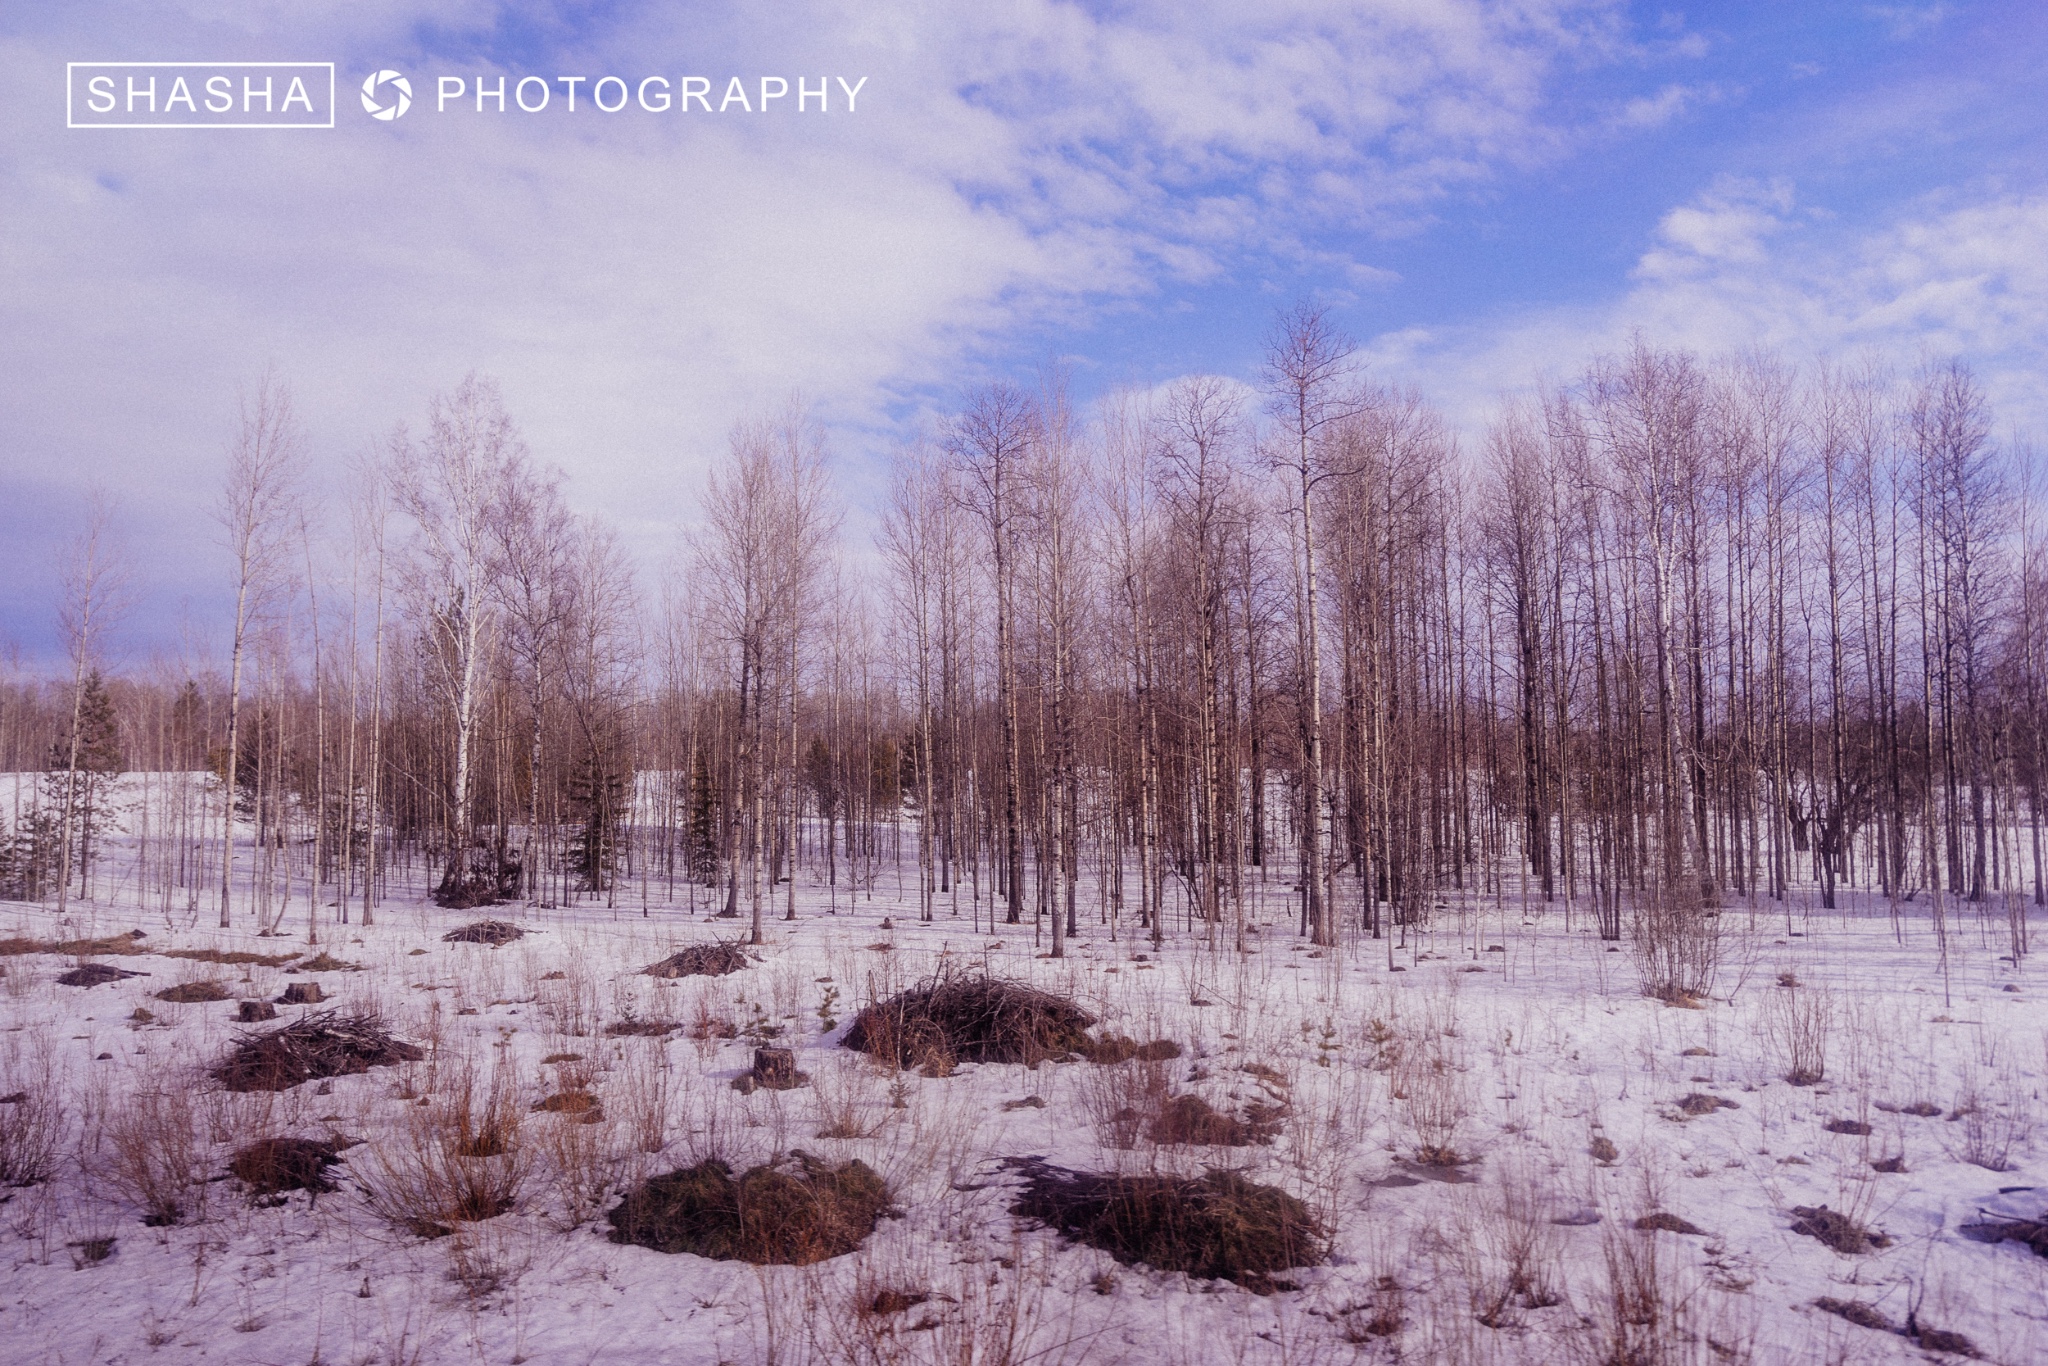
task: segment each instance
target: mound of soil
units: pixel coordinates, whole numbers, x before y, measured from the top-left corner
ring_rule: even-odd
[[[449,932],[442,937],[444,942],[457,943],[480,943],[495,947],[524,938],[526,931],[522,928],[507,922],[487,919],[471,923]]]
[[[392,1038],[375,1015],[363,1013],[345,1015],[328,1010],[307,1015],[279,1030],[239,1037],[226,1059],[215,1067],[213,1075],[228,1091],[282,1091],[309,1080],[361,1073],[375,1067],[422,1059],[423,1050]]]
[[[689,1253],[717,1260],[737,1260],[759,1265],[806,1265],[857,1250],[891,1201],[883,1178],[857,1159],[835,1167],[798,1151],[781,1163],[754,1167],[735,1179],[727,1163],[715,1158],[651,1179],[629,1193],[608,1215],[614,1243],[638,1245],[666,1253]]]
[[[269,1196],[292,1190],[305,1190],[316,1193],[332,1191],[337,1188],[324,1178],[324,1168],[339,1161],[331,1144],[297,1138],[274,1138],[256,1141],[239,1149],[229,1163],[229,1173],[248,1186],[253,1196]]]
[[[687,947],[644,969],[644,974],[660,978],[674,979],[700,975],[726,975],[750,967],[753,960],[735,943],[718,942]]]
[[[64,985],[82,987],[91,987],[147,974],[118,969],[108,965],[95,963],[82,965],[59,976],[57,982]]]
[[[1097,1021],[1066,998],[1017,982],[991,977],[943,974],[859,1012],[843,1039],[844,1046],[941,1075],[958,1062],[1031,1064],[1084,1051],[1093,1045],[1086,1032]]]
[[[231,999],[232,993],[219,981],[206,980],[183,983],[155,993],[155,998],[169,1003],[210,1003]]]
[[[1105,1251],[1118,1260],[1206,1278],[1230,1279],[1259,1294],[1286,1287],[1274,1273],[1323,1261],[1323,1231],[1311,1211],[1299,1199],[1275,1187],[1253,1183],[1238,1173],[1214,1169],[1201,1178],[1076,1172],[1048,1165],[1036,1159],[1017,1159],[1008,1164],[1026,1177],[1025,1194],[1010,1212],[1045,1224],[1073,1239]]]

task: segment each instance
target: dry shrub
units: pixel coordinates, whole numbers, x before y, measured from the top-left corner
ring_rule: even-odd
[[[1547,1201],[1534,1176],[1519,1167],[1505,1173],[1488,1219],[1481,1227],[1480,1242],[1498,1269],[1497,1275],[1479,1278],[1474,1285],[1476,1318],[1488,1327],[1508,1326],[1516,1308],[1539,1309],[1558,1304],[1562,1297],[1559,1287],[1560,1228],[1547,1216]]]
[[[156,999],[171,1003],[209,1003],[232,999],[232,994],[224,984],[212,979],[182,983],[154,993]]]
[[[690,1253],[716,1260],[737,1260],[759,1265],[806,1265],[857,1250],[891,1202],[890,1190],[878,1174],[857,1159],[835,1167],[799,1151],[780,1162],[753,1167],[735,1179],[728,1163],[716,1157],[645,1181],[608,1214],[613,1242],[641,1246],[665,1253]]]
[[[1644,995],[1676,1005],[1694,1006],[1710,994],[1719,968],[1721,952],[1719,916],[1702,904],[1697,887],[1675,885],[1659,889],[1638,908],[1632,926],[1631,945]]]
[[[1017,982],[986,976],[941,972],[907,991],[862,1009],[842,1039],[845,1046],[903,1066],[943,1075],[957,1062],[1034,1064],[1082,1051],[1091,1045],[1086,1032],[1097,1021],[1066,998]]]
[[[1135,1148],[1170,1092],[1164,1067],[1155,1061],[1135,1065],[1089,1070],[1081,1079],[1080,1098],[1103,1147],[1121,1151]]]
[[[65,1129],[65,1115],[47,1050],[28,1066],[11,1059],[4,1080],[5,1094],[0,1096],[0,1185],[17,1188],[48,1182],[54,1171],[57,1150]]]
[[[1765,1017],[1766,1032],[1785,1067],[1784,1079],[1796,1086],[1813,1086],[1825,1078],[1828,1047],[1835,1020],[1835,1003],[1831,993],[1818,987],[1784,988],[1767,998]]]
[[[1409,1124],[1415,1136],[1415,1160],[1426,1166],[1457,1166],[1463,1159],[1456,1146],[1457,1136],[1472,1107],[1469,1081],[1440,1043],[1430,1049],[1406,1051],[1395,1078],[1394,1094],[1404,1101]]]
[[[473,1077],[464,1077],[453,1095],[434,1104],[408,1107],[400,1133],[376,1145],[366,1159],[354,1166],[373,1211],[392,1225],[422,1237],[445,1237],[459,1225],[482,1222],[517,1208],[532,1175],[532,1153],[521,1140],[523,1108],[503,1071],[480,1099]]]
[[[181,1087],[140,1089],[110,1115],[105,1131],[109,1154],[104,1175],[109,1184],[126,1199],[142,1208],[146,1226],[166,1226],[201,1216],[207,1187],[203,1144],[196,1131],[190,1090]]]
[[[1010,1212],[1037,1221],[1128,1264],[1138,1263],[1203,1278],[1229,1279],[1260,1294],[1284,1287],[1274,1273],[1320,1263],[1326,1255],[1322,1225],[1303,1202],[1279,1188],[1251,1182],[1238,1172],[1214,1169],[1199,1178],[1078,1172],[1051,1166],[1035,1159],[1016,1159],[1009,1164],[1026,1178],[1025,1192]]]
[[[687,947],[644,969],[646,975],[666,979],[676,979],[693,976],[720,976],[740,971],[752,965],[752,960],[736,942],[717,942]]]
[[[487,919],[468,924],[442,935],[443,942],[456,943],[478,943],[496,947],[519,940],[527,933],[522,927],[503,921]]]
[[[298,1138],[269,1138],[248,1144],[237,1150],[229,1164],[229,1172],[248,1187],[252,1196],[271,1196],[294,1190],[305,1190],[314,1194],[333,1191],[336,1187],[323,1175],[325,1168],[339,1161],[334,1144]]]
[[[228,1091],[284,1091],[305,1081],[361,1073],[373,1067],[423,1059],[423,1050],[392,1038],[376,1015],[366,1012],[343,1013],[327,1011],[307,1015],[276,1031],[239,1036],[228,1057],[214,1069],[214,1076]]]
[[[1740,1103],[1709,1093],[1691,1092],[1676,1102],[1676,1108],[1686,1116],[1694,1118],[1710,1115],[1721,1109],[1740,1109]]]
[[[600,1108],[576,1113],[563,1109],[554,1120],[542,1122],[540,1145],[550,1170],[551,1187],[560,1201],[557,1225],[565,1230],[579,1227],[596,1217],[613,1188],[618,1174],[617,1136],[615,1126],[605,1118]],[[563,1095],[589,1095],[583,1092],[570,1092]]]
[[[847,1140],[866,1138],[878,1133],[886,1121],[888,1110],[875,1097],[876,1079],[870,1071],[856,1067],[843,1072],[822,1072],[813,1078],[812,1089],[818,1123],[817,1136],[821,1138]]]
[[[1944,1136],[1944,1147],[1957,1159],[1992,1172],[2014,1171],[2013,1156],[2025,1148],[2031,1129],[2026,1086],[2017,1070],[2009,1065],[1997,1067],[1988,1081],[1973,1063],[1966,1066],[1950,1118],[1952,1126]]]

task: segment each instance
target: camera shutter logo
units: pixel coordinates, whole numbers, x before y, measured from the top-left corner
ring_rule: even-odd
[[[387,69],[376,72],[364,81],[362,89],[362,101],[365,111],[378,120],[392,121],[406,114],[411,102],[411,88],[408,79],[397,71]],[[388,106],[381,101],[382,87],[390,86],[396,100]]]

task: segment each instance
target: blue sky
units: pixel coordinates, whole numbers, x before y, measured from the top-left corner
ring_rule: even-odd
[[[1572,0],[947,5],[298,3],[13,5],[0,18],[0,484],[0,638],[41,656],[52,642],[53,555],[95,480],[113,492],[144,590],[123,635],[129,660],[217,638],[227,571],[206,516],[240,385],[270,364],[295,387],[324,487],[338,493],[344,462],[473,368],[496,375],[538,455],[568,470],[574,501],[615,521],[650,572],[673,545],[731,422],[799,390],[827,423],[856,517],[889,450],[981,379],[1067,358],[1081,394],[1203,370],[1249,378],[1274,307],[1311,294],[1329,301],[1386,379],[1418,385],[1470,439],[1501,394],[1578,368],[1631,333],[1710,354],[1762,342],[1800,359],[1878,347],[1907,365],[1925,351],[1959,352],[1979,369],[2005,423],[2038,431],[2048,411],[2037,382],[2048,341],[2048,9],[2036,3],[1634,5]],[[65,129],[67,60],[334,60],[341,94],[336,129],[315,133]],[[857,111],[702,114],[432,111],[434,80],[565,75],[867,78]],[[419,103],[402,121],[370,120],[354,91],[384,66],[408,73]]]

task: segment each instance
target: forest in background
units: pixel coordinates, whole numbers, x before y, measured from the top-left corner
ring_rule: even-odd
[[[1710,989],[1720,908],[1855,887],[1925,908],[1940,946],[1965,916],[2027,952],[2027,904],[2040,904],[2048,576],[2031,449],[2005,436],[1963,361],[1799,363],[1757,351],[1712,361],[1638,341],[1566,382],[1505,403],[1476,445],[1463,448],[1420,393],[1376,385],[1324,311],[1302,305],[1277,317],[1251,381],[1198,375],[1078,408],[1062,375],[984,385],[894,460],[873,546],[853,546],[822,428],[797,405],[738,423],[667,570],[640,576],[604,522],[573,510],[567,477],[530,455],[495,385],[471,376],[359,463],[346,504],[317,515],[288,384],[272,375],[246,392],[221,479],[212,543],[232,609],[212,668],[162,658],[113,672],[129,573],[106,501],[94,501],[61,572],[65,673],[0,681],[0,767],[24,774],[0,815],[0,895],[64,907],[118,885],[170,914],[279,931],[373,917],[396,878],[447,905],[684,905],[750,925],[796,913],[797,877],[849,898],[902,876],[922,914],[1032,925],[1055,957],[1072,935],[1243,937],[1251,885],[1285,890],[1303,936],[1394,938],[1461,896],[1517,897],[1629,943],[1650,993],[1682,1000]]]

